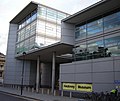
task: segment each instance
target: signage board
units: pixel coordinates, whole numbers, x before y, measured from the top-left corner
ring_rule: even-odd
[[[64,90],[68,90],[81,91],[88,92],[92,92],[92,84],[78,83],[62,83],[62,89]]]
[[[75,90],[76,87],[74,86],[77,86],[73,83],[63,83],[62,88],[63,86],[63,90]]]
[[[92,92],[92,84],[76,84],[76,90],[79,91]]]

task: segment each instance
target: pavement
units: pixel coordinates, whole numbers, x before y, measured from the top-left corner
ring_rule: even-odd
[[[24,98],[33,99],[32,101],[37,101],[35,100],[40,101],[80,101],[80,100],[80,99],[76,98],[72,98],[61,96],[55,96],[46,94],[42,94],[34,92],[23,91],[22,97],[20,94],[20,90],[19,90],[12,88],[4,87],[0,87],[0,90],[1,92],[10,94]],[[81,101],[82,101],[82,100],[81,98]]]
[[[21,98],[20,97],[9,94],[1,92],[0,93],[0,99],[3,101],[34,101],[36,100],[32,100]]]

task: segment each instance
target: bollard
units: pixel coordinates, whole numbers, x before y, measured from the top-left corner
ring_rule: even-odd
[[[72,98],[72,92],[70,92],[70,98]]]
[[[18,86],[18,90],[20,90],[20,86]]]
[[[43,93],[43,87],[42,89],[42,95]]]
[[[50,90],[48,88],[47,90],[47,94],[49,95],[50,94]]]
[[[32,86],[32,92],[34,92],[34,88]]]
[[[63,91],[61,91],[61,96],[63,96]]]
[[[78,101],[86,101],[83,99],[78,99]]]
[[[27,91],[26,85],[24,88],[25,91]]]
[[[54,97],[56,94],[56,90],[54,90],[53,94],[54,92]]]
[[[28,87],[28,92],[30,92],[30,87]]]

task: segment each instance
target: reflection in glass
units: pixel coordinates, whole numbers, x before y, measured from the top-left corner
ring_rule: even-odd
[[[86,24],[85,25],[79,26],[77,25],[75,28],[75,39],[79,39],[84,38],[87,36],[88,37],[92,35],[100,34],[101,32],[106,31],[110,29],[116,28],[120,27],[120,12],[118,12],[113,14],[112,14],[102,18]]]
[[[56,10],[46,7],[47,6],[38,5],[38,8],[32,12],[27,16],[19,23],[16,42],[17,42],[16,45],[16,53],[18,54],[22,54],[23,51],[27,51],[25,52],[32,50],[37,49],[41,47],[49,45],[54,43],[60,41],[61,35],[61,20],[67,16],[67,14],[65,14]]]
[[[99,20],[92,22],[88,24],[87,25],[87,32],[88,36],[92,34],[96,34],[102,32],[103,30],[103,23],[102,19],[99,19]]]
[[[90,59],[94,59],[106,57],[115,56],[120,56],[120,36],[116,36],[114,37],[108,38],[100,40],[99,40],[92,42],[87,41],[87,47],[85,47],[85,44],[79,43],[82,45],[78,45],[80,46],[74,48],[73,51],[73,56],[75,56],[74,59],[76,61],[86,60],[87,58],[87,60]]]

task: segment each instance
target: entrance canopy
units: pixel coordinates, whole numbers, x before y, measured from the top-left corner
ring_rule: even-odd
[[[26,51],[25,60],[37,60],[37,57],[40,56],[40,61],[43,62],[52,62],[52,57],[54,51],[56,54],[56,63],[63,63],[72,61],[71,58],[62,58],[61,54],[62,55],[67,54],[71,54],[72,52],[73,45],[71,45],[63,43],[58,42],[58,43],[53,44],[48,46],[42,47],[39,49],[34,50],[27,52]],[[23,59],[24,58],[22,54],[21,55],[17,55],[16,58],[19,59]]]

